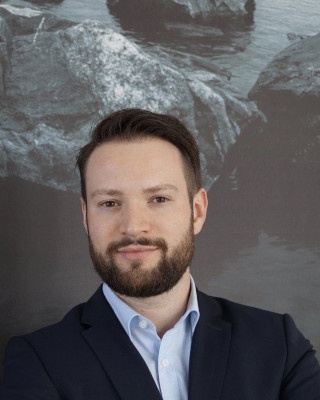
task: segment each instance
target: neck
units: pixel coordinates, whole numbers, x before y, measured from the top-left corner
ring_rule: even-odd
[[[159,337],[163,336],[167,330],[171,329],[178,321],[185,312],[188,302],[191,284],[189,268],[176,285],[169,291],[160,295],[146,298],[136,298],[117,294],[125,303],[141,315],[149,319],[155,326]]]

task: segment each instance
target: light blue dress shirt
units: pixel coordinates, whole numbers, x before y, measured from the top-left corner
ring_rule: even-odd
[[[200,315],[198,305],[195,285],[191,276],[191,290],[187,308],[184,314],[172,329],[168,330],[161,339],[158,335],[152,322],[146,318],[140,315],[119,298],[109,287],[107,284],[103,283],[103,292],[107,300],[111,306],[130,339],[145,361],[164,400],[188,400],[188,382],[190,353],[193,334]]]

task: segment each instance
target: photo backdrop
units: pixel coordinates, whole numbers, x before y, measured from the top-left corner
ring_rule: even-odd
[[[198,0],[193,2],[177,0],[60,0],[0,1],[0,261],[0,359],[9,337],[28,332],[57,321],[74,305],[87,300],[100,283],[91,265],[87,250],[87,242],[81,219],[78,176],[74,166],[77,150],[87,141],[91,125],[109,112],[128,107],[138,107],[171,114],[180,118],[195,135],[201,150],[203,182],[209,193],[209,213],[203,232],[197,237],[192,272],[198,287],[210,294],[282,313],[290,313],[306,336],[320,349],[320,251],[319,211],[320,109],[319,105],[320,43],[319,27],[320,7],[318,0],[299,2],[287,0]]]

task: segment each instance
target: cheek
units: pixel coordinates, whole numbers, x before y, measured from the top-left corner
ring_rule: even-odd
[[[165,229],[164,227],[167,236],[167,240],[172,242],[173,246],[176,242],[177,243],[188,234],[191,228],[192,231],[194,230],[193,223],[193,217],[189,207],[188,213],[178,213],[174,216],[177,218],[173,218],[166,224]]]
[[[103,247],[104,246],[112,239],[112,227],[110,223],[107,223],[98,218],[90,218],[90,216],[88,216],[87,221],[88,230],[88,234],[90,235],[91,240],[94,244],[99,246],[100,243]]]

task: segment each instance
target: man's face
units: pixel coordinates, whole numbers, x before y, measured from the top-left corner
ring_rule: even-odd
[[[137,297],[148,297],[163,293],[171,289],[180,279],[188,268],[193,254],[194,242],[194,235],[200,231],[205,218],[207,200],[205,191],[201,189],[194,197],[192,206],[190,203],[180,151],[170,143],[160,139],[152,139],[129,142],[111,142],[103,144],[96,148],[88,160],[85,177],[86,181],[87,203],[82,200],[82,206],[84,222],[89,238],[90,255],[97,271],[101,277],[112,289],[120,294]]]

